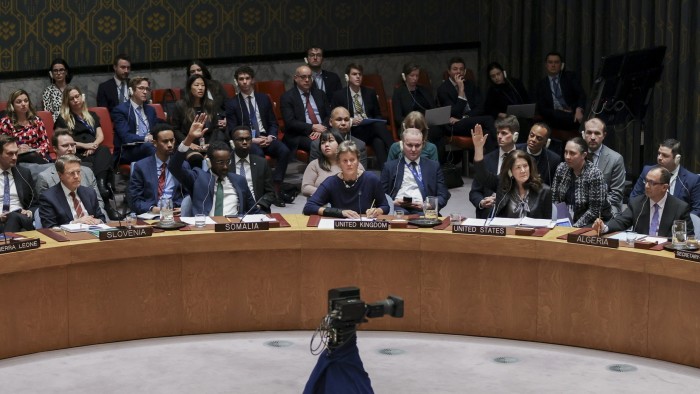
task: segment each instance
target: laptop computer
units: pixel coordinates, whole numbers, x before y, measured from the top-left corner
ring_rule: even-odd
[[[425,115],[425,119],[429,127],[430,126],[441,125],[448,124],[450,120],[451,110],[451,105],[442,107],[426,110]]]
[[[507,115],[513,115],[520,118],[526,118],[530,119],[534,117],[535,113],[535,109],[536,103],[532,103],[528,104],[510,105],[507,108]]]

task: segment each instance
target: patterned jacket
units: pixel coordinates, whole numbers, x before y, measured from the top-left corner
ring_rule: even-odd
[[[552,199],[555,204],[563,202],[566,202],[566,195],[572,181],[574,184],[574,201],[573,218],[575,227],[583,227],[592,225],[596,218],[600,217],[605,221],[609,220],[612,216],[610,204],[607,200],[607,188],[602,174],[598,168],[590,162],[586,161],[580,176],[575,177],[572,169],[564,162],[559,164],[556,170],[554,180],[552,184]]]

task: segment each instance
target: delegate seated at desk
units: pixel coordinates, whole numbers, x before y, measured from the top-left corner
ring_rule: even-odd
[[[338,161],[342,171],[335,176],[328,177],[307,201],[302,212],[306,215],[317,215],[334,217],[359,219],[363,211],[370,218],[390,212],[379,178],[370,172],[359,171],[359,152],[357,146],[351,141],[345,141],[338,147]],[[325,207],[329,202],[332,207]]]
[[[81,159],[74,155],[68,154],[57,159],[55,165],[60,179],[59,183],[45,190],[39,197],[39,210],[42,226],[49,228],[62,225],[79,223],[91,225],[104,223],[106,219],[98,203],[97,194],[94,189],[81,185]]]
[[[477,125],[472,132],[475,153],[474,158],[475,176],[479,183],[492,190],[496,190],[496,201],[491,212],[491,217],[498,217],[519,218],[526,217],[542,219],[550,219],[552,215],[552,198],[551,189],[543,183],[537,170],[537,166],[532,156],[521,150],[512,151],[504,158],[499,175],[491,173],[484,167],[483,154],[486,138],[480,125]]]
[[[687,203],[668,193],[670,184],[671,174],[668,170],[658,164],[648,171],[644,179],[645,187],[645,195],[632,198],[622,214],[605,223],[600,219],[596,220],[592,227],[603,233],[622,231],[632,227],[636,233],[667,237],[672,236],[672,227],[675,220],[686,220],[687,232],[693,234],[693,228],[689,218],[690,207]]]
[[[205,113],[196,116],[184,141],[179,145],[168,166],[168,170],[190,191],[192,198],[192,213],[213,216],[233,215],[251,213],[256,214],[262,212],[257,207],[244,177],[228,171],[231,161],[231,150],[230,146],[220,141],[216,141],[210,144],[207,154],[210,170],[206,171],[198,167],[191,169],[185,158],[191,143],[198,140],[206,131],[203,126],[206,119]]]

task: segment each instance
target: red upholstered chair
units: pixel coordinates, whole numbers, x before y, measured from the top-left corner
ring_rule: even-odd
[[[392,134],[395,140],[397,140],[397,135],[394,123],[390,119],[390,111],[388,101],[386,94],[382,77],[378,74],[367,74],[363,76],[363,85],[373,88],[376,91],[382,117],[388,120],[387,127]]]
[[[228,98],[233,98],[236,94],[236,89],[234,85],[230,83],[224,83],[222,84]]]
[[[0,111],[5,111],[7,106],[7,101],[0,101]]]
[[[157,103],[152,103],[154,104],[147,104],[150,106],[156,111],[157,118],[158,118],[163,121],[167,121],[166,115],[161,104]]]
[[[45,111],[38,111],[37,116],[41,119],[45,126],[48,142],[49,140],[49,153],[52,159],[56,159],[56,155],[55,151],[51,142],[54,132],[54,122],[53,117],[51,112]]]
[[[162,89],[154,89],[151,94],[151,98],[153,103],[162,103],[163,100],[166,93],[168,89],[172,90],[175,96],[176,101],[177,100],[181,99],[182,95],[182,89],[178,88],[164,88]]]
[[[104,107],[90,107],[88,111],[93,111],[100,119],[100,123],[103,133],[104,138],[101,145],[108,147],[113,154],[114,149],[114,130],[109,111]],[[126,164],[119,164],[118,169],[120,174],[128,178],[130,175],[130,165]]]

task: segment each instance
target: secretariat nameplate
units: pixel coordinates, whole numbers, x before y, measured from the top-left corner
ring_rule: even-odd
[[[29,239],[10,241],[6,243],[0,243],[0,254],[21,251],[25,250],[36,249],[40,247],[40,240],[37,238],[33,239]]]
[[[270,226],[269,222],[239,222],[237,223],[233,223],[215,224],[215,232],[227,232],[246,231],[269,230]]]
[[[681,259],[697,262],[700,262],[700,255],[699,253],[683,251],[681,250],[676,250],[675,253],[675,257]]]
[[[132,228],[114,229],[99,231],[99,240],[102,241],[122,239],[126,239],[144,237],[148,237],[152,235],[153,231],[153,227],[134,227]]]
[[[594,236],[589,236],[573,234],[567,234],[567,242],[592,246],[615,248],[619,248],[619,240]]]
[[[506,228],[498,226],[480,226],[458,225],[452,225],[452,233],[458,233],[479,235],[502,236],[506,236]]]
[[[334,223],[334,229],[365,230],[389,230],[390,225],[389,222],[383,221],[339,221],[335,220]]]

